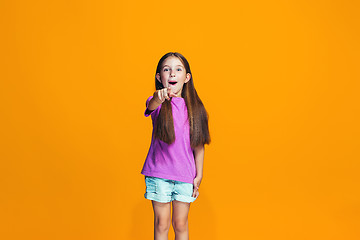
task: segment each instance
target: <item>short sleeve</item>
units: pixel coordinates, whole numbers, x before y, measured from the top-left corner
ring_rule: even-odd
[[[146,109],[144,113],[145,117],[147,117],[151,115],[152,117],[156,117],[159,113],[161,106],[161,104],[155,109],[151,111],[149,110],[148,109],[148,105],[150,101],[153,97],[154,96],[151,96],[147,99],[146,104]]]

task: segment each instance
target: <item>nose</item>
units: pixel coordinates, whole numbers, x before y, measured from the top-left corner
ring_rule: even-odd
[[[170,76],[175,76],[175,71],[171,71]]]

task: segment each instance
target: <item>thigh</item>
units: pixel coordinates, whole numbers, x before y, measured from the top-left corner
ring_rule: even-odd
[[[171,218],[171,202],[163,203],[152,200],[152,202],[154,213],[154,217],[156,221],[159,221],[163,223],[169,223]]]
[[[174,200],[173,202],[172,200],[173,206],[173,222],[176,222],[181,221],[186,222],[188,218],[188,215],[190,207],[190,203]]]

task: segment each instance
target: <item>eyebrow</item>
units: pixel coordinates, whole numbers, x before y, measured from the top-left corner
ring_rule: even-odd
[[[169,67],[171,66],[165,65],[164,64],[163,68],[167,66]],[[175,65],[177,66],[184,67],[181,65]]]

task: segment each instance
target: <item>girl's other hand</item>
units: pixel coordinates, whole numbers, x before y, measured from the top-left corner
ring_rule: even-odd
[[[198,177],[195,177],[194,180],[193,188],[193,192],[192,197],[193,197],[197,198],[199,195],[199,188],[202,178]]]
[[[197,189],[196,192],[195,190],[192,196],[192,197],[197,198],[199,196],[199,192]]]
[[[177,96],[173,93],[171,88],[169,87],[167,88],[165,88],[158,90],[154,93],[154,97],[157,97],[160,102],[162,103],[166,100],[170,100],[170,97],[174,97]]]

